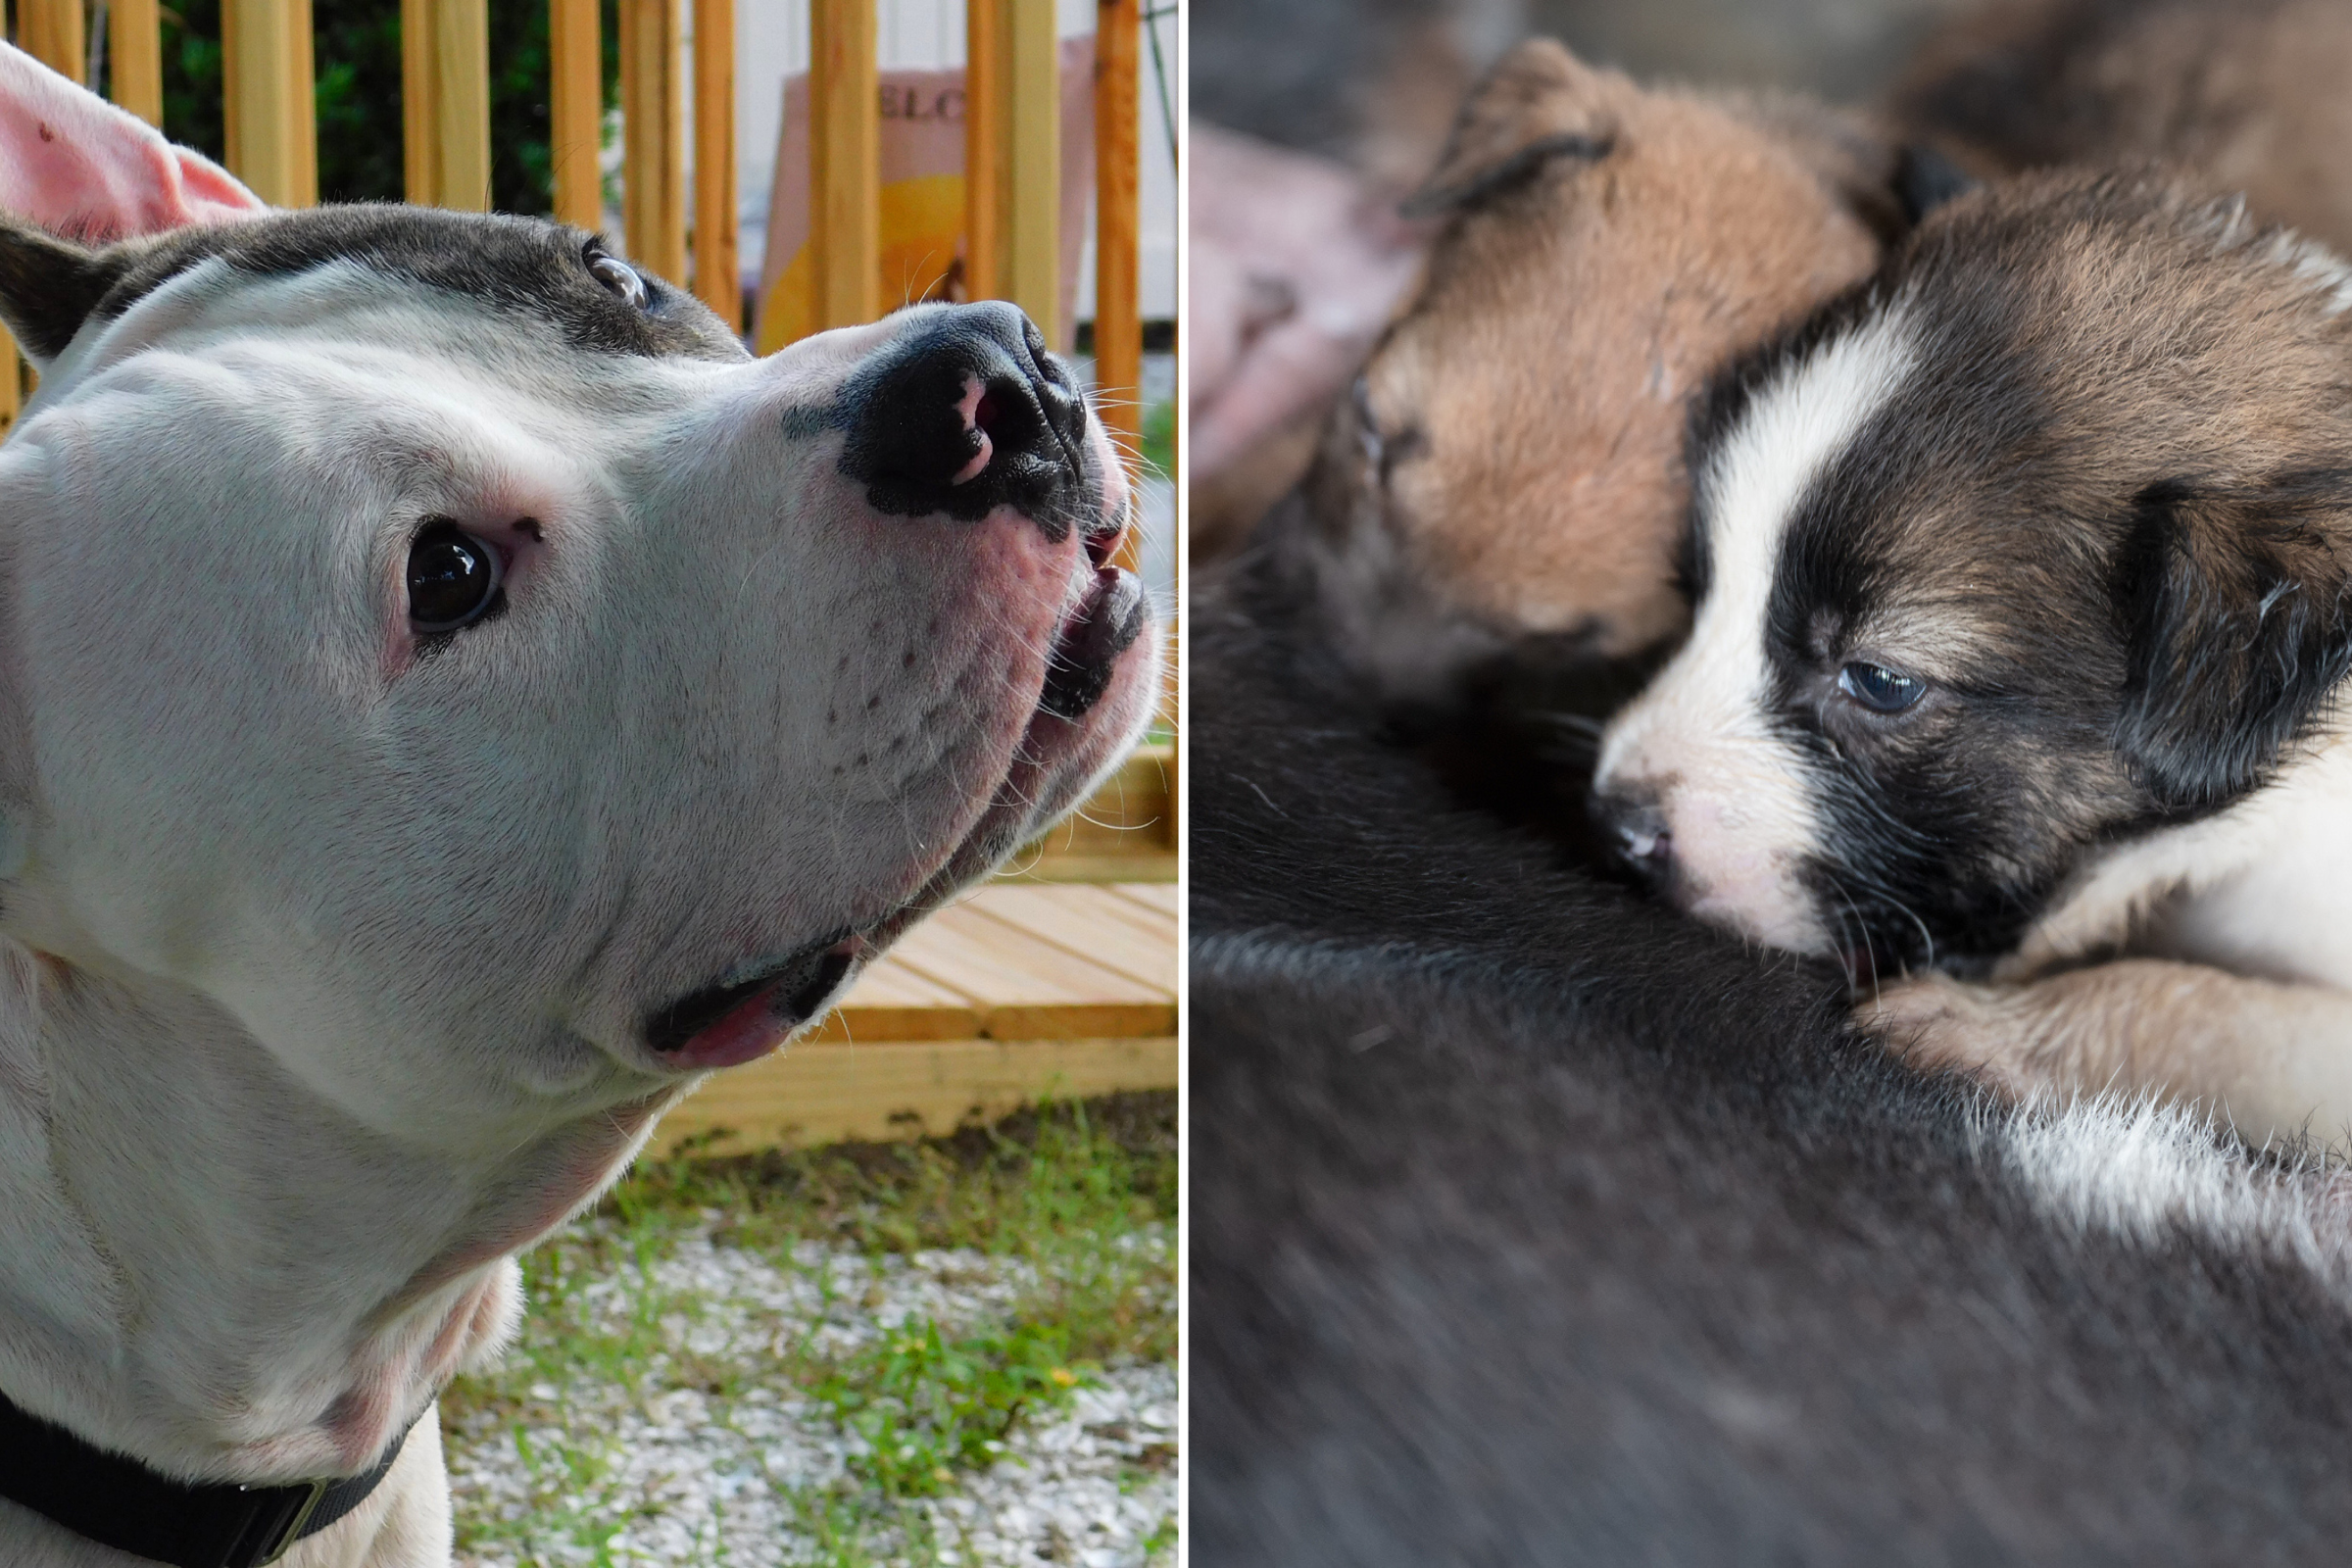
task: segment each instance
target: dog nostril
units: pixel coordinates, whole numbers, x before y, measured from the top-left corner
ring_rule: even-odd
[[[875,357],[845,395],[853,406],[841,460],[844,473],[866,484],[869,505],[895,515],[939,513],[972,521],[1004,505],[1028,515],[1055,543],[1090,511],[1093,488],[1087,460],[1085,405],[1027,319],[1010,305],[991,303],[940,310]]]
[[[1589,801],[1589,810],[1596,825],[1602,829],[1609,846],[1628,868],[1652,881],[1663,881],[1671,866],[1672,837],[1663,810],[1653,802],[1595,792]]]

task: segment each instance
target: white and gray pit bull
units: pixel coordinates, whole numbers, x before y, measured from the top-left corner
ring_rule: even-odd
[[[451,1374],[499,1350],[522,1310],[514,1258],[611,1182],[662,1112],[706,1074],[779,1048],[904,928],[1068,810],[1135,737],[1157,692],[1155,638],[1136,580],[1107,564],[1129,506],[1120,466],[1070,375],[1010,306],[918,309],[754,360],[699,303],[559,224],[400,207],[277,213],[92,246],[0,220],[0,310],[43,376],[0,457],[0,1396],[21,1414],[129,1461],[122,1485],[298,1485],[390,1469],[362,1502],[286,1552],[297,1568],[445,1564],[452,1532],[432,1402]],[[141,1561],[19,1501],[0,1500],[0,1566],[116,1568]],[[290,1511],[237,1529],[289,1535]],[[260,1561],[275,1540],[213,1560]]]

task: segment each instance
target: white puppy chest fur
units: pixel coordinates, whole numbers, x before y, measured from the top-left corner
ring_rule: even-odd
[[[2126,1089],[2202,1103],[2254,1143],[2304,1135],[2352,1148],[2352,757],[2335,707],[2352,656],[2352,339],[2343,264],[2291,236],[2257,230],[2237,209],[2126,179],[2033,179],[1962,199],[1931,218],[1877,281],[1727,376],[1702,416],[1694,454],[1696,619],[1690,640],[1606,733],[1594,800],[1626,856],[1688,910],[1766,944],[1843,960],[1866,1025],[1924,1063],[1968,1067],[2014,1091]]]
[[[18,1404],[188,1480],[272,1481],[364,1471],[459,1366],[499,1347],[520,1310],[512,1254],[591,1199],[702,1069],[769,1049],[906,924],[1064,812],[1133,739],[1157,688],[1132,587],[1101,565],[1128,503],[1118,466],[1091,416],[1038,434],[1037,404],[995,434],[1006,499],[957,517],[919,497],[861,411],[932,375],[925,354],[1020,356],[1014,313],[912,312],[752,361],[680,293],[653,283],[641,325],[549,224],[364,214],[269,220],[294,260],[243,239],[96,312],[54,359],[0,461],[0,802],[6,821],[0,955],[0,1387]],[[448,1550],[437,1446],[415,1442],[377,1500],[297,1549],[289,1562],[438,1563]],[[502,612],[439,638],[416,633],[403,598],[412,544],[444,518],[502,557]],[[0,1502],[0,1563],[122,1561]],[[990,419],[962,383],[923,418],[984,446]],[[466,277],[418,278],[439,246]],[[1035,459],[1057,476],[1027,485],[1005,466]],[[972,475],[960,446],[936,476]]]

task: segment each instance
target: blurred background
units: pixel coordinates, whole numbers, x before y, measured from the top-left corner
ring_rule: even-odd
[[[1968,7],[1972,0],[1196,0],[1191,9],[1191,109],[1194,116],[1287,146],[1353,158],[1376,133],[1385,88],[1424,74],[1449,73],[1465,80],[1521,36],[1556,36],[1589,61],[1621,69],[1639,77],[1794,88],[1841,102],[1867,97],[1936,23]]]

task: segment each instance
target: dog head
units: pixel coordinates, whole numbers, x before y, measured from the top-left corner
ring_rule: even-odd
[[[1598,808],[1632,860],[1660,878],[1683,906],[1768,945],[1843,956],[1858,979],[1895,965],[1975,966],[2009,950],[2093,846],[2165,830],[2222,809],[2270,779],[2325,715],[2352,650],[2352,270],[2289,233],[2253,226],[2235,204],[2193,200],[2154,181],[2051,175],[1965,198],[1929,221],[1876,281],[1721,379],[1693,436],[1695,621],[1689,643],[1606,733],[1595,788]]]
[[[1156,695],[1149,612],[1134,578],[1107,565],[1129,504],[1125,481],[1081,390],[1009,305],[921,308],[754,360],[700,304],[575,231],[543,221],[385,206],[277,214],[94,248],[0,223],[0,309],[43,377],[0,458],[0,785],[6,934],[82,972],[178,986],[224,1008],[292,1074],[369,1127],[476,1147],[765,1052],[820,1010],[866,956],[1064,812],[1131,740]]]
[[[1305,544],[1341,642],[1394,693],[1424,697],[1476,658],[1532,636],[1605,658],[1628,655],[1675,635],[1688,613],[1675,583],[1675,548],[1688,509],[1680,455],[1689,400],[1720,363],[1867,273],[1907,221],[1903,161],[1841,119],[1812,106],[1644,89],[1541,39],[1513,51],[1467,103],[1440,168],[1407,211],[1445,220],[1420,281],[1329,427],[1311,488],[1316,525]]]

